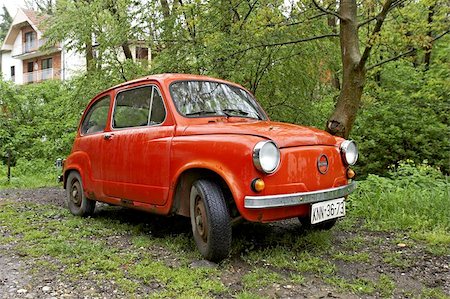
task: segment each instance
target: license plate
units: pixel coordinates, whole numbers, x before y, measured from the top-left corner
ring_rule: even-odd
[[[332,200],[316,203],[311,205],[311,224],[316,224],[328,220],[336,218],[345,216],[345,203],[344,198],[340,198]]]

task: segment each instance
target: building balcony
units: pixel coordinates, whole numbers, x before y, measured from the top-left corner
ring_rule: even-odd
[[[44,81],[46,80],[59,78],[59,76],[60,70],[52,69],[54,68],[50,68],[48,69],[41,70],[37,71],[29,72],[23,74],[23,82],[24,84],[38,82]]]
[[[35,40],[28,42],[23,43],[23,49],[22,54],[24,54],[34,52],[36,51],[45,44],[47,40],[45,39],[41,39],[37,41]]]

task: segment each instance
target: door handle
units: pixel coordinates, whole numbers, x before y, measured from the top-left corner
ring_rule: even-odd
[[[105,135],[104,133],[104,139],[107,140],[111,140],[113,138],[114,134],[110,133],[106,133]]]

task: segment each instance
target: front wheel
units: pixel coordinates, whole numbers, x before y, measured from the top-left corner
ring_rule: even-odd
[[[227,206],[225,202],[223,193],[220,187],[214,182],[208,180],[200,179],[193,183],[190,195],[190,213],[193,235],[196,244],[200,252],[205,259],[215,262],[221,261],[229,255],[231,244],[232,235],[230,218]]]
[[[70,211],[73,215],[80,216],[84,217],[93,215],[95,208],[96,202],[87,198],[86,197],[83,190],[83,186],[82,182],[81,177],[77,172],[71,172],[67,179],[66,191],[67,195],[68,207]]]

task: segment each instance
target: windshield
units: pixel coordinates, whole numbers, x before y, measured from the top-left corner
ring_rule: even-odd
[[[256,103],[252,96],[247,92],[240,88],[223,83],[208,81],[181,81],[173,83],[170,87],[171,94],[178,111],[184,116],[190,117],[221,116],[232,117],[230,116],[244,117],[265,120],[265,115]]]

